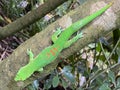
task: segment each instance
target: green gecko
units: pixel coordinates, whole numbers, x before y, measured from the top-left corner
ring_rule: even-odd
[[[76,36],[69,40],[69,39],[72,35],[72,34],[76,32],[90,22],[103,13],[113,4],[111,3],[109,4],[106,5],[106,6],[92,14],[91,15],[84,18],[74,23],[63,31],[62,33],[60,29],[58,29],[52,36],[52,40],[54,44],[46,48],[41,52],[34,58],[34,56],[31,50],[28,50],[27,52],[30,58],[30,59],[29,63],[21,68],[20,69],[17,73],[15,78],[13,79],[16,81],[23,81],[30,77],[35,71],[41,71],[43,68],[44,67],[56,59],[60,52],[65,48],[69,47],[69,46],[80,38],[83,37],[83,33],[81,31],[81,33],[76,35]]]

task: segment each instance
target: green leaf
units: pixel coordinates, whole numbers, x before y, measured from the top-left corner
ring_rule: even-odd
[[[68,83],[64,80],[62,78],[62,86],[66,89],[68,87]]]
[[[99,86],[103,84],[103,81],[101,77],[97,77],[99,78],[96,78],[96,84],[100,85]]]
[[[90,44],[88,45],[91,49],[95,48],[95,43]]]
[[[107,83],[103,83],[101,87],[100,86],[99,90],[111,90],[108,85]]]
[[[99,44],[98,42],[96,49],[97,52],[100,52],[101,50],[100,42]]]
[[[0,15],[0,21],[4,21],[3,17]]]
[[[120,63],[120,47],[117,47],[116,52],[118,56],[118,63]]]
[[[59,83],[59,79],[58,75],[54,77],[52,81],[52,83],[53,87],[57,87]]]
[[[31,85],[30,84],[27,88],[29,89],[27,90],[38,90],[36,89]]]
[[[72,83],[76,82],[75,81],[75,78],[73,74],[71,73],[72,69],[72,67],[70,66],[66,66],[62,69],[62,73],[65,77],[67,79]]]
[[[72,71],[72,67],[70,66],[65,66],[62,70],[62,72],[71,72]]]
[[[52,81],[49,79],[47,80],[45,81],[47,82],[45,82],[43,90],[48,89],[52,86],[51,85]]]
[[[116,86],[115,77],[115,75],[113,71],[112,73],[111,69],[108,74],[108,76],[111,80],[114,85]]]
[[[40,81],[36,80],[32,83],[32,86],[36,89],[34,90],[38,90],[39,86],[39,82]]]
[[[79,90],[85,90],[80,87],[76,89]]]
[[[118,77],[116,81],[117,81],[117,83],[116,90],[118,90],[119,87],[120,89],[120,77]]]

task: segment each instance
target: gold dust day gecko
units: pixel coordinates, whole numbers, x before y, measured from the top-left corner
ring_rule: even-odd
[[[83,37],[83,33],[81,31],[81,33],[76,35],[76,36],[69,40],[69,39],[72,35],[72,34],[76,32],[90,22],[103,13],[113,4],[111,3],[107,4],[106,6],[92,14],[91,15],[84,18],[74,23],[63,31],[62,33],[60,29],[58,29],[52,36],[52,40],[54,44],[48,47],[47,47],[34,58],[34,56],[31,50],[28,50],[27,52],[30,58],[30,60],[28,64],[20,68],[20,69],[17,73],[14,79],[16,81],[23,81],[30,77],[35,71],[41,71],[43,68],[44,67],[56,59],[60,52],[65,48],[69,47],[69,46],[80,38]]]

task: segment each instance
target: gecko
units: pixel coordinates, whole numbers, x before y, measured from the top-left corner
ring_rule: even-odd
[[[43,67],[44,67],[54,61],[62,50],[66,48],[71,46],[71,44],[75,43],[77,40],[83,37],[83,33],[81,32],[74,37],[70,39],[71,36],[76,32],[86,25],[92,21],[97,17],[104,13],[112,4],[113,3],[110,3],[108,4],[99,10],[90,15],[85,17],[85,18],[79,20],[71,25],[63,31],[60,29],[59,29],[53,34],[51,38],[53,42],[53,44],[52,45],[47,47],[40,52],[35,58],[34,55],[30,49],[28,50],[27,51],[27,52],[29,56],[30,60],[28,64],[20,68],[17,73],[14,79],[16,81],[23,81],[30,77],[35,71],[43,71]]]

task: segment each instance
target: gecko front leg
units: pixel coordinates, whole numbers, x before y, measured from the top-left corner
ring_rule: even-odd
[[[56,30],[55,32],[52,36],[52,40],[54,44],[57,40],[59,35],[61,34],[62,30],[61,28],[57,28],[57,32]]]
[[[78,39],[83,37],[83,33],[81,32],[82,33],[78,34],[74,37],[65,43],[64,48],[66,48],[70,47],[70,45],[78,40]]]
[[[30,61],[30,63],[33,59],[34,61],[34,55],[32,51],[30,50],[32,49],[27,49],[27,54],[29,55]]]
[[[34,55],[32,51],[30,50],[32,49],[27,49],[27,54],[29,55],[30,61],[30,62],[34,60]],[[40,72],[41,71],[43,71],[43,68],[39,68],[41,69],[36,70]]]

